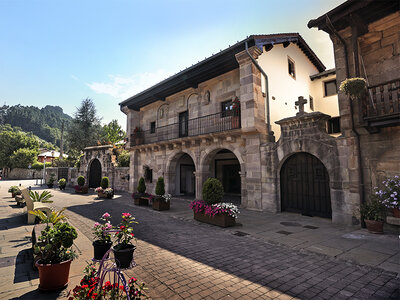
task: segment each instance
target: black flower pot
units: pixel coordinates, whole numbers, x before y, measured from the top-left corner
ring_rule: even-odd
[[[112,244],[111,242],[106,243],[106,242],[99,241],[95,241],[93,242],[94,252],[94,259],[98,260],[102,260],[106,252],[111,248]],[[107,257],[105,258],[108,258],[108,254]]]
[[[115,261],[118,268],[123,269],[129,268],[132,260],[133,260],[133,253],[136,247],[133,245],[129,245],[129,248],[127,248],[120,250],[116,250],[114,246],[112,249],[114,253]]]

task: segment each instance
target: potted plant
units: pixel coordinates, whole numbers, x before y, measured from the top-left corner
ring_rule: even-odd
[[[373,201],[363,203],[360,207],[360,213],[366,224],[368,231],[372,233],[383,233],[384,207],[380,201],[374,199]]]
[[[12,198],[15,198],[16,195],[21,195],[21,192],[19,188],[17,187],[19,186],[11,186],[8,190],[8,192],[12,194]]]
[[[232,121],[231,119],[232,125],[232,129],[235,129],[240,128],[240,102],[238,97],[234,97],[236,98],[232,101]]]
[[[139,180],[138,186],[137,189],[138,192],[137,193],[133,193],[132,196],[134,200],[134,204],[137,205],[142,205],[147,206],[149,202],[149,197],[150,195],[145,193],[146,189],[145,181],[143,177],[142,176]]]
[[[115,246],[112,248],[114,255],[117,267],[124,269],[129,267],[133,259],[133,253],[136,247],[132,243],[133,238],[134,240],[133,224],[137,224],[134,217],[129,213],[122,213],[122,218],[121,222],[117,227],[118,231],[115,235],[116,239]]]
[[[103,223],[96,222],[94,225],[93,231],[95,238],[93,242],[94,252],[94,259],[98,260],[102,260],[106,252],[111,248],[112,244],[110,230],[113,228],[110,221],[111,215],[107,212],[102,215],[100,219]]]
[[[54,176],[55,175],[51,174],[49,179],[47,183],[46,183],[48,187],[49,188],[53,188],[55,179],[54,180]]]
[[[84,194],[88,193],[88,187],[89,186],[85,185],[85,178],[83,176],[79,176],[77,179],[77,181],[78,185],[75,185],[75,192],[78,193]]]
[[[400,218],[400,176],[395,176],[387,179],[382,182],[382,188],[380,189],[376,187],[375,190],[375,198],[382,203],[384,207],[392,210],[394,218]]]
[[[364,78],[348,78],[343,81],[340,85],[339,90],[343,92],[347,95],[353,100],[358,99],[363,96],[366,92],[367,91],[367,87],[366,82]]]
[[[165,194],[165,186],[164,179],[163,177],[159,177],[156,184],[156,190],[155,188],[156,195],[157,196],[152,199],[152,209],[160,211],[165,210],[169,210],[170,208],[170,202],[171,196],[170,194],[166,195]]]
[[[64,190],[66,186],[66,179],[64,178],[62,178],[58,181],[59,187],[60,190]]]
[[[196,200],[191,203],[190,206],[194,213],[194,219],[198,221],[222,227],[227,227],[234,226],[239,212],[237,206],[231,203],[222,203],[223,193],[224,193],[222,184],[218,179],[214,178],[208,178],[203,186],[203,200]]]
[[[35,266],[39,269],[39,281],[40,279],[39,290],[52,291],[63,288],[68,284],[68,280],[71,261],[76,257],[75,252],[71,249],[73,242],[77,237],[77,233],[74,227],[66,222],[58,222],[52,227],[48,226],[42,231],[37,243],[34,247],[34,253],[36,257],[36,262]]]
[[[112,199],[114,195],[114,192],[112,188],[109,188],[109,178],[107,177],[103,177],[101,181],[101,186],[96,188],[95,191],[98,195],[99,198],[105,198]]]

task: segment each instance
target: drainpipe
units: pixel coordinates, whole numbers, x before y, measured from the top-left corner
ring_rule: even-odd
[[[268,77],[264,70],[261,67],[249,52],[248,49],[248,43],[246,40],[245,45],[245,49],[247,54],[250,58],[259,71],[261,72],[264,77],[265,81],[265,97],[266,111],[267,131],[267,141],[270,142],[275,142],[274,132],[272,130],[271,132],[270,113],[269,96]]]
[[[353,115],[353,103],[349,97],[347,97],[350,110],[351,129],[352,133],[354,133],[356,141],[356,149],[358,157],[359,157],[358,162],[359,175],[358,182],[358,187],[361,203],[365,203],[364,194],[364,183],[362,166],[361,147],[360,140],[360,136],[355,129]],[[342,45],[344,50],[345,56],[346,78],[350,78],[349,72],[349,68],[348,53],[347,46],[343,38],[342,38],[334,27],[328,15],[326,13],[326,23],[328,27],[331,31],[337,38]],[[361,218],[361,222],[362,228],[366,228],[366,226],[363,218]]]

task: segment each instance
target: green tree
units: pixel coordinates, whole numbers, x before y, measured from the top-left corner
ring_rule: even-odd
[[[101,128],[100,119],[97,115],[96,110],[94,103],[91,98],[87,98],[82,101],[80,106],[75,113],[74,118],[68,130],[66,138],[69,148],[77,152],[83,151],[82,150],[87,147],[96,145],[99,139],[99,135]]]
[[[123,150],[118,156],[117,160],[118,164],[118,167],[129,167],[130,161],[130,156],[129,151],[125,150]]]
[[[126,137],[126,133],[122,129],[117,120],[112,120],[111,122],[103,126],[101,136],[101,142],[104,143],[109,143],[114,144],[122,140]]]
[[[13,152],[13,153],[10,158],[11,167],[14,168],[28,168],[28,164],[33,164],[37,158],[38,152],[36,149],[20,148]]]

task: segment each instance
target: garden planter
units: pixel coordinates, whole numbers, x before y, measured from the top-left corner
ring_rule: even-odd
[[[112,244],[111,242],[107,243],[99,241],[95,241],[91,244],[93,244],[94,250],[94,259],[98,260],[102,260],[106,252],[111,248]],[[107,257],[105,258],[108,258],[108,254]]]
[[[98,192],[98,197],[101,198],[107,198],[107,194],[102,192]]]
[[[69,274],[71,262],[71,260],[55,264],[40,264],[40,261],[35,264],[39,271],[39,278],[40,280],[39,289],[45,291],[53,291],[58,290],[64,288],[68,285]]]
[[[135,205],[144,206],[148,206],[149,202],[149,199],[148,198],[140,197],[138,198],[134,198],[134,203]]]
[[[393,208],[393,216],[397,218],[400,218],[400,209],[398,208]]]
[[[59,186],[60,191],[61,190],[64,190],[66,186]]]
[[[383,226],[384,222],[383,221],[367,220],[365,218],[364,222],[365,221],[368,231],[368,232],[372,233],[376,233],[379,234],[383,233]]]
[[[53,188],[54,185],[52,184],[47,184],[48,188]]]
[[[114,253],[114,256],[116,264],[118,268],[123,269],[129,268],[131,263],[133,259],[133,254],[136,247],[133,245],[129,245],[129,248],[120,250],[117,250],[113,247],[112,249]]]
[[[75,189],[76,193],[81,194],[87,194],[88,192],[88,187],[84,186],[85,187],[82,187]]]
[[[16,194],[17,193],[12,193],[12,198],[15,198]]]
[[[232,128],[232,129],[236,129],[240,127],[240,117],[238,116],[232,116],[231,122]]]
[[[235,226],[235,218],[226,214],[219,214],[214,216],[210,216],[206,215],[203,213],[198,213],[194,212],[194,219],[200,222],[201,222],[222,227],[228,227]]]
[[[170,201],[167,201],[167,202],[163,199],[159,200],[153,199],[152,206],[153,210],[161,211],[165,210],[169,210],[170,208]]]

